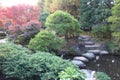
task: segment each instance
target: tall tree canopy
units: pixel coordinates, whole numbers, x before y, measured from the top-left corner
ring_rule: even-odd
[[[85,29],[85,28],[89,29],[94,25],[100,23],[106,22],[107,21],[106,18],[107,18],[111,15],[111,11],[110,10],[112,6],[111,2],[114,0],[81,0],[80,3],[79,14],[80,12],[79,18],[79,22],[80,20],[81,27]]]
[[[44,11],[47,11],[52,13],[56,11],[57,10],[62,10],[67,12],[71,14],[76,17],[77,17],[78,13],[78,10],[77,10],[79,7],[80,0],[45,0],[44,5]]]

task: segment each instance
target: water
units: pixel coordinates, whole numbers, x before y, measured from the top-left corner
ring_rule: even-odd
[[[91,62],[87,64],[87,69],[98,71],[101,71],[106,73],[110,76],[112,80],[120,80],[120,56],[116,56],[106,55],[102,55],[104,56],[100,56],[99,60],[97,57],[98,60],[92,61]]]

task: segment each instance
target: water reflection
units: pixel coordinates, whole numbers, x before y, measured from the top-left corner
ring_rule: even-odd
[[[105,56],[100,56],[98,60],[98,57],[96,60],[91,62],[87,64],[87,68],[92,70],[105,72],[106,73],[113,79],[111,80],[120,80],[120,67],[119,69],[120,65],[120,57],[116,56],[104,55]]]

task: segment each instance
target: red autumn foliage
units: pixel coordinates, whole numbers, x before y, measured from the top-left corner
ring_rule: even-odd
[[[15,24],[22,25],[28,22],[33,21],[37,21],[40,13],[40,9],[36,6],[27,5],[23,4],[20,5],[18,5],[10,7],[0,9],[0,20],[3,24],[4,22],[4,26],[8,21],[9,20],[10,20],[12,24],[13,25],[17,25]],[[3,17],[4,15],[4,19]]]

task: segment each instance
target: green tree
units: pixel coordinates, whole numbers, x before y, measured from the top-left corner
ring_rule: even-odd
[[[112,32],[113,30],[113,35],[112,35],[114,40],[113,40],[116,46],[115,53],[119,53],[120,51],[120,0],[115,0],[115,3],[112,9],[112,16],[109,17],[108,21],[112,23],[111,26]]]
[[[91,29],[92,26],[97,24],[100,23],[98,24],[103,23],[107,23],[106,17],[107,18],[111,15],[111,11],[110,11],[112,4],[111,5],[112,0],[109,1],[105,0],[81,0],[80,4],[79,13],[80,13],[79,17],[79,21],[81,25],[81,28],[86,29]]]
[[[77,10],[79,6],[80,0],[45,0],[44,5],[44,10],[47,11],[51,12],[52,13],[56,11],[57,10],[62,10],[67,12],[71,14],[75,17],[77,17],[78,13],[78,10]]]
[[[31,49],[38,51],[43,51],[48,52],[60,50],[62,46],[64,46],[65,43],[64,40],[58,37],[56,37],[54,33],[46,30],[42,30],[44,31],[40,31],[35,37],[36,38],[31,39],[28,47]]]
[[[45,25],[46,19],[50,13],[48,12],[42,12],[39,17],[39,21],[43,22],[42,23],[42,27],[45,28],[46,28]]]
[[[46,23],[45,24],[48,29],[56,32],[57,35],[61,36],[65,36],[66,41],[67,40],[69,36],[70,37],[73,37],[77,35],[77,34],[80,30],[79,25],[77,19],[76,19],[68,13],[67,13],[63,11],[57,11],[47,17]]]

